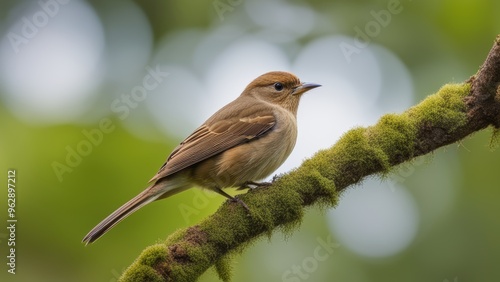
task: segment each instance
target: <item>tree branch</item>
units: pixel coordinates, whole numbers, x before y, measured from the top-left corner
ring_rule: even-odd
[[[331,148],[320,151],[306,161],[298,168],[274,180],[271,186],[254,190],[239,196],[251,209],[251,215],[237,203],[225,202],[218,211],[197,225],[178,231],[170,236],[162,243],[147,247],[135,262],[128,268],[120,279],[122,281],[194,281],[211,266],[215,265],[221,279],[229,280],[229,267],[226,258],[230,252],[241,251],[253,241],[263,235],[269,235],[276,230],[290,232],[299,225],[304,213],[304,208],[313,205],[335,206],[340,193],[347,187],[360,181],[366,176],[378,173],[385,174],[389,173],[391,168],[401,163],[431,152],[440,147],[456,142],[473,133],[492,125],[496,130],[500,125],[500,34],[478,73],[462,84],[443,86],[438,92],[401,114],[388,114],[381,117],[377,124],[366,128],[361,127],[350,130]]]

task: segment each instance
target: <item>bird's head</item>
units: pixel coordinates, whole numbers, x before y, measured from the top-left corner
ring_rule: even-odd
[[[253,80],[245,89],[241,95],[250,95],[261,100],[278,105],[290,111],[294,114],[297,114],[298,105],[302,94],[314,88],[321,86],[322,85],[311,83],[301,83],[298,77],[288,72],[276,71],[269,72],[262,75]]]

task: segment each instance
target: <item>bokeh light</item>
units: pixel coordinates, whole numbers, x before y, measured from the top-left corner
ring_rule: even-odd
[[[6,34],[0,44],[0,80],[5,92],[4,101],[16,115],[31,122],[72,120],[87,109],[88,104],[86,98],[99,86],[102,69],[101,63],[104,46],[104,32],[100,21],[93,8],[83,1],[73,1],[63,6],[57,3],[46,12],[40,4],[33,2],[27,3],[19,2],[18,13],[13,15]]]
[[[369,257],[383,257],[395,255],[407,248],[416,236],[419,222],[419,213],[414,198],[408,191],[401,187],[394,190],[388,189],[387,185],[381,181],[372,179],[365,182],[362,187],[356,187],[359,189],[349,189],[344,195],[340,204],[328,213],[328,223],[333,232],[339,240],[340,244],[361,255]]]

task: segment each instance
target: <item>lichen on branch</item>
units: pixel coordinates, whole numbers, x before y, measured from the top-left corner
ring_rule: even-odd
[[[335,206],[343,190],[349,186],[360,182],[364,177],[375,174],[387,174],[398,164],[431,152],[440,147],[456,142],[473,133],[489,126],[498,128],[500,123],[500,37],[499,35],[485,62],[478,73],[462,84],[448,84],[418,104],[401,114],[385,114],[374,126],[354,128],[343,135],[331,148],[319,151],[298,168],[276,178],[270,187],[259,188],[239,196],[251,209],[250,214],[235,202],[226,202],[212,215],[197,225],[180,230],[170,236],[163,242],[146,248],[133,264],[124,273],[119,281],[194,281],[209,268],[215,265],[221,279],[228,282],[230,275],[230,267],[227,259],[230,254],[243,250],[257,239],[277,231],[290,232],[298,227],[303,217],[305,208],[311,206]]]

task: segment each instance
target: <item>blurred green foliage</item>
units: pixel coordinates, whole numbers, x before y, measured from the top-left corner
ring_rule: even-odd
[[[0,104],[0,180],[6,190],[7,169],[12,168],[17,170],[17,275],[8,274],[6,266],[7,234],[5,227],[0,228],[0,248],[3,259],[0,275],[0,281],[115,281],[122,271],[134,260],[144,247],[164,238],[179,228],[194,224],[214,211],[223,199],[214,196],[205,206],[206,196],[195,191],[189,191],[149,206],[129,218],[96,243],[86,247],[79,242],[84,235],[105,216],[142,190],[179,140],[154,131],[164,142],[153,142],[139,139],[124,129],[120,121],[110,116],[117,128],[111,133],[104,135],[102,143],[93,147],[88,155],[59,181],[52,167],[53,162],[63,162],[67,156],[67,146],[74,148],[85,138],[81,131],[96,128],[97,123],[85,126],[73,124],[46,126],[26,124],[16,118],[5,105]],[[439,197],[440,182],[453,182],[455,199],[445,199],[453,207],[440,218],[422,217],[419,234],[411,247],[399,255],[383,259],[368,259],[357,256],[341,247],[309,277],[309,281],[494,281],[500,279],[500,269],[497,265],[500,260],[499,182],[500,152],[489,148],[490,129],[433,153],[433,159],[415,168],[414,173],[407,177],[404,184],[416,197],[423,215],[429,202]],[[394,51],[407,66],[412,75],[418,100],[435,91],[446,82],[460,82],[474,74],[484,59],[500,27],[500,2],[493,0],[470,1],[466,0],[446,1],[402,1],[404,11],[372,41]],[[276,235],[269,241],[261,241],[236,258],[233,281],[281,281],[282,272],[291,267],[290,259],[298,264],[315,249],[317,236],[324,238],[329,235],[322,212],[311,209],[299,231],[286,240]],[[150,1],[135,1],[144,11],[150,22],[156,42],[170,32],[191,27],[203,30],[221,24],[211,1]],[[333,1],[295,1],[310,6],[332,21],[336,27],[316,31],[311,37],[327,34],[355,35],[353,27],[362,25],[371,19],[370,11],[384,9],[388,1]],[[180,209],[180,204],[204,206],[186,219]],[[6,224],[6,191],[0,192],[1,225]],[[216,275],[210,270],[200,281],[217,281]],[[1,13],[3,19],[13,5],[7,0]],[[439,173],[442,167],[452,170],[453,175]],[[100,2],[95,0],[91,4],[99,11]],[[242,4],[234,9],[245,9]]]

